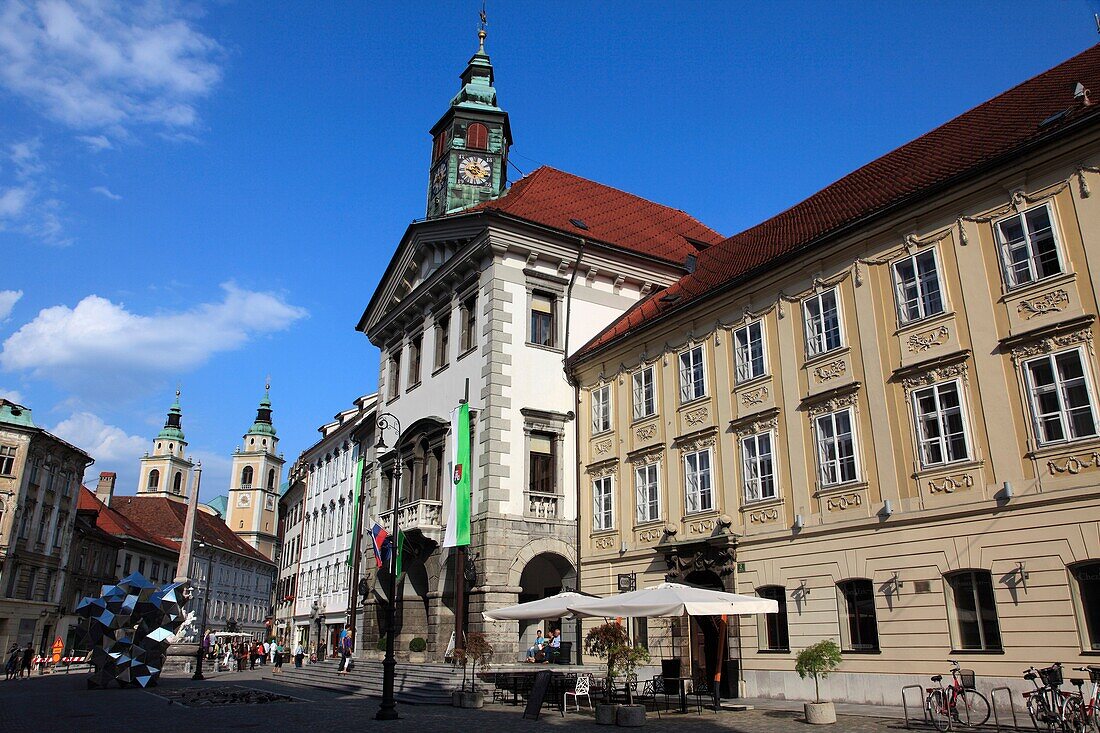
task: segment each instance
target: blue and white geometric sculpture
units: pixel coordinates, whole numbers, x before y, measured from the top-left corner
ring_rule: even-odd
[[[117,585],[103,585],[101,597],[86,597],[77,605],[78,629],[92,649],[91,662],[95,670],[87,682],[89,687],[105,687],[113,680],[123,687],[134,685],[145,687],[156,685],[164,662],[170,639],[185,619],[183,583],[171,583],[159,589],[139,573],[134,573],[121,580]]]

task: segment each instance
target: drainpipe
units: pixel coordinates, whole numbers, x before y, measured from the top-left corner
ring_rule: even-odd
[[[573,387],[575,408],[579,411],[580,401],[579,386],[569,373],[566,363],[569,352],[569,339],[571,316],[572,293],[584,253],[586,241],[581,237],[578,255],[571,274],[566,294],[565,330],[563,346],[563,373],[568,384]],[[581,486],[581,473],[578,459],[580,435],[578,413],[574,412],[574,452],[575,494],[576,529],[575,548],[577,563],[575,570],[576,591],[581,592],[581,537],[580,528]],[[583,662],[582,627],[581,621],[578,617],[575,622],[575,633],[576,660],[578,665]]]

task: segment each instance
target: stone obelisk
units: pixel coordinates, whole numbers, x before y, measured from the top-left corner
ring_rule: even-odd
[[[192,560],[198,509],[198,500],[202,468],[200,462],[195,465],[184,525],[183,535],[180,541],[180,552],[174,580],[179,583],[186,583],[188,587],[183,596],[187,599],[185,607],[190,612],[195,605],[192,601],[196,594],[196,580],[190,577],[192,570]],[[193,672],[196,658],[203,631],[197,628],[198,620],[193,620],[183,626],[178,633],[184,636],[190,630],[195,636],[194,641],[185,641],[183,636],[169,647],[166,654],[165,670],[177,672]]]

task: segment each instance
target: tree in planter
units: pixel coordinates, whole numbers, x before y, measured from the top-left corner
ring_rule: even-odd
[[[815,703],[821,703],[819,687],[819,678],[823,679],[838,668],[842,660],[841,651],[837,644],[831,639],[826,639],[804,649],[797,654],[795,669],[801,678],[813,677],[815,685]]]
[[[607,663],[607,695],[609,699],[614,687],[615,676],[632,674],[638,664],[649,660],[649,652],[640,645],[635,646],[631,644],[628,633],[624,627],[617,622],[608,622],[588,630],[585,639],[585,653],[605,659]],[[627,691],[628,701],[632,704],[632,691],[628,684]]]
[[[477,692],[476,667],[480,664],[483,670],[489,666],[495,650],[484,634],[477,632],[468,632],[466,636],[465,649],[455,651],[455,658],[463,665],[463,689],[465,689],[466,681],[466,665],[470,662],[470,692]]]

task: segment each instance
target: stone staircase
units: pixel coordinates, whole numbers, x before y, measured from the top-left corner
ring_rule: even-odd
[[[306,664],[300,669],[286,663],[279,674],[274,674],[270,665],[264,670],[263,679],[283,683],[343,692],[349,694],[377,697],[382,697],[383,666],[380,661],[355,660],[352,671],[345,675],[338,674],[339,660],[329,660],[321,663]],[[451,705],[451,692],[460,689],[463,671],[448,664],[411,664],[398,662],[395,673],[395,699],[402,703]]]

